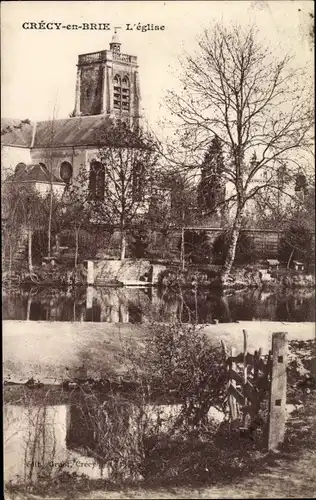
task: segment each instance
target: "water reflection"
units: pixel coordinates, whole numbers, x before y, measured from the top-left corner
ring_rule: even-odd
[[[272,293],[259,290],[243,292],[235,292],[229,295],[224,295],[207,290],[159,290],[155,288],[97,288],[89,287],[88,289],[66,290],[57,290],[47,288],[24,290],[3,290],[3,307],[2,311],[4,319],[39,321],[80,321],[122,323],[141,323],[154,319],[169,321],[180,319],[184,322],[211,323],[215,320],[222,322],[254,320],[289,321],[315,321],[315,292],[308,290]]]

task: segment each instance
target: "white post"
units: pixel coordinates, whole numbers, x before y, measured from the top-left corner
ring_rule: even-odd
[[[93,298],[94,292],[93,288],[88,287],[90,288],[87,289],[86,300],[86,308],[87,310],[91,310],[93,305]]]
[[[87,285],[93,285],[94,283],[94,262],[92,261],[86,261],[87,263]]]

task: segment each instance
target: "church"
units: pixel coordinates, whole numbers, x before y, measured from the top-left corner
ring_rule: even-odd
[[[137,57],[121,52],[121,44],[115,32],[108,50],[78,55],[74,111],[69,118],[35,122],[23,120],[2,119],[1,124],[1,149],[3,178],[13,182],[30,184],[42,193],[48,192],[52,184],[56,193],[63,192],[64,188],[78,174],[80,166],[85,165],[93,171],[98,167],[97,135],[99,131],[105,131],[107,126],[115,121],[124,123],[130,127],[138,127],[140,120],[140,90]]]

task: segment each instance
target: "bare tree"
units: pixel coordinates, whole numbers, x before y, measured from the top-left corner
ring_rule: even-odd
[[[53,222],[54,202],[56,198],[54,191],[53,176],[54,156],[54,150],[56,143],[56,130],[57,100],[57,94],[56,96],[53,107],[51,119],[47,122],[46,133],[45,135],[46,137],[45,143],[42,152],[42,164],[47,170],[49,178],[49,189],[47,195],[48,202],[47,221],[47,255],[50,259],[52,251],[52,232]]]
[[[182,92],[169,91],[166,103],[176,120],[181,147],[191,154],[190,162],[181,162],[174,146],[168,152],[173,151],[174,162],[183,167],[189,167],[195,171],[214,137],[218,137],[223,151],[224,161],[222,175],[227,187],[225,203],[234,202],[234,210],[228,254],[222,272],[222,280],[225,285],[234,261],[235,250],[246,205],[265,190],[281,190],[277,180],[278,169],[285,166],[290,174],[307,163],[312,143],[312,101],[311,78],[305,70],[293,66],[293,57],[287,55],[279,56],[276,51],[261,43],[255,28],[245,29],[239,25],[229,29],[217,24],[212,30],[206,30],[199,41],[199,49],[195,55],[185,54],[180,77]]]
[[[12,261],[14,254],[21,239],[26,237],[27,241],[28,269],[30,274],[33,274],[32,242],[34,230],[43,225],[42,206],[43,201],[37,191],[31,187],[14,183],[12,180],[5,183],[2,193],[2,202],[3,232],[4,242],[7,246],[9,251],[9,273],[11,273]]]
[[[139,130],[131,130],[123,125],[117,124],[108,127],[103,131],[98,133],[97,139],[98,145],[98,160],[90,166],[89,183],[89,193],[88,200],[96,221],[102,223],[110,224],[118,227],[121,235],[120,258],[124,260],[126,251],[126,235],[128,227],[140,220],[147,211],[152,180],[157,160],[156,146],[152,138]]]
[[[60,205],[60,223],[63,228],[70,228],[74,231],[75,241],[75,248],[74,267],[76,268],[78,264],[79,252],[79,247],[80,233],[82,229],[88,227],[91,219],[91,213],[89,205],[88,176],[87,168],[83,167],[79,169],[78,175],[74,179],[72,183],[67,185],[63,194]]]

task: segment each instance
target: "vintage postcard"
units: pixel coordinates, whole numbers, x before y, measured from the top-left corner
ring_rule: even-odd
[[[190,1],[3,1],[1,5],[1,149],[4,486],[6,500],[53,498],[83,499],[138,498],[315,498],[316,490],[315,202],[314,127],[314,4],[307,0]]]

